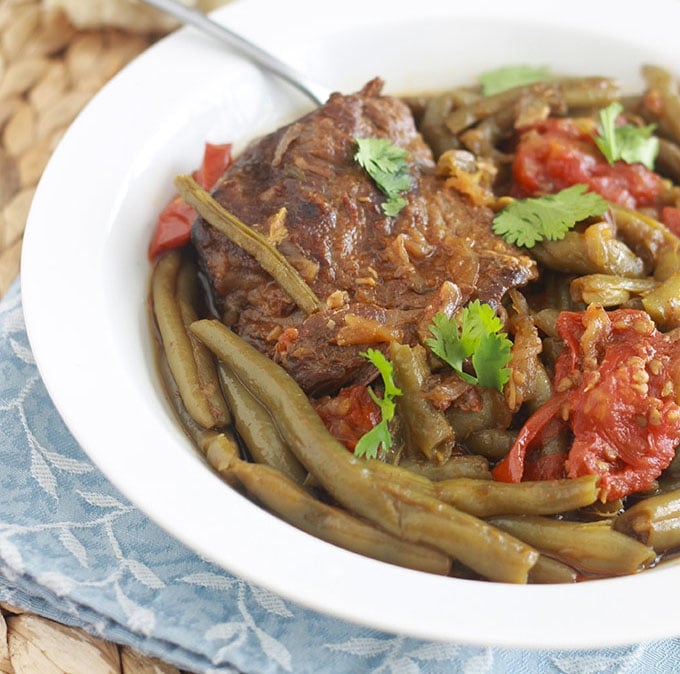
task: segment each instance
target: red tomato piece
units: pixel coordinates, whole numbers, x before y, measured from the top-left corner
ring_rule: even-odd
[[[560,392],[534,414],[520,432],[508,455],[494,470],[495,479],[514,482],[529,478],[524,468],[531,440],[554,419],[567,420],[575,439],[564,463],[564,474],[571,478],[589,474],[599,475],[600,499],[608,501],[651,488],[655,480],[669,464],[680,441],[680,408],[673,375],[680,366],[680,343],[659,332],[646,312],[625,309],[610,312],[593,305],[584,312],[563,312],[558,319],[558,330],[566,345],[556,364],[555,387]]]
[[[368,392],[368,387],[361,385],[343,388],[336,396],[322,398],[315,403],[316,410],[333,436],[345,445],[352,453],[359,439],[381,421],[382,416],[379,406],[373,401]]]
[[[168,250],[186,245],[190,240],[192,224],[197,215],[194,209],[186,204],[179,196],[175,196],[171,202],[160,213],[149,247],[148,254],[151,259]],[[218,180],[231,163],[231,144],[215,144],[205,143],[201,166],[192,174],[197,183],[205,190],[212,190]]]
[[[641,164],[628,164],[620,160],[610,165],[597,147],[593,139],[596,127],[583,120],[549,118],[523,132],[518,143],[513,164],[513,175],[518,196],[524,197],[556,192],[575,184],[584,184],[607,200],[629,208],[655,205],[664,188],[664,183],[661,177]]]
[[[194,178],[203,189],[208,190],[212,190],[218,180],[231,163],[231,144],[216,144],[206,143],[204,149],[204,153],[201,167],[194,174]]]
[[[551,398],[530,417],[519,432],[514,444],[505,459],[495,466],[492,472],[494,479],[505,482],[518,482],[524,479],[531,479],[529,466],[530,454],[532,449],[543,444],[562,430],[559,423],[560,412],[569,399],[564,395],[556,395]],[[559,477],[563,477],[564,467],[564,457],[562,457],[562,464],[558,469],[552,466],[552,473],[560,472]]]
[[[661,220],[666,227],[677,236],[680,236],[680,208],[668,206],[664,206],[661,211]]]

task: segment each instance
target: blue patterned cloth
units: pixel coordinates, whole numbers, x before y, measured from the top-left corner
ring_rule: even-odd
[[[68,625],[79,626],[96,635],[137,649],[192,672],[313,673],[500,674],[642,674],[680,671],[680,639],[597,651],[529,652],[434,643],[368,629],[307,610],[228,573],[207,562],[160,529],[131,504],[98,471],[71,436],[51,402],[34,363],[24,324],[18,280],[0,304],[0,599]]]

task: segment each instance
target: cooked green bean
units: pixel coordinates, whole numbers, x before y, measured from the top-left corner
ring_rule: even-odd
[[[556,271],[577,274],[603,273],[635,278],[645,275],[644,261],[632,252],[624,242],[614,238],[609,225],[605,223],[598,223],[587,228],[584,232],[570,231],[560,240],[539,242],[532,250],[532,254],[543,266]]]
[[[204,428],[211,428],[222,424],[223,419],[218,412],[209,402],[202,388],[190,336],[185,327],[176,294],[178,277],[181,264],[181,253],[175,250],[167,253],[159,258],[154,268],[152,278],[152,296],[154,313],[170,369],[177,384],[184,404],[192,418]]]
[[[647,498],[632,506],[616,518],[613,525],[614,529],[629,535],[633,536],[659,553],[680,547],[680,489]]]
[[[396,403],[398,412],[405,425],[407,444],[417,450],[429,459],[447,456],[451,451],[454,440],[454,433],[444,414],[423,397],[421,387],[424,380],[430,373],[426,363],[424,351],[421,358],[415,348],[393,341],[390,345],[390,357],[394,370],[395,383],[402,390],[402,395],[397,398]]]
[[[444,462],[440,463],[429,461],[419,461],[407,458],[401,459],[399,463],[400,467],[421,475],[432,481],[437,481],[462,477],[466,477],[484,480],[491,480],[488,460],[483,456],[472,454],[464,454],[462,455],[453,455]]]
[[[659,66],[649,64],[642,67],[642,75],[646,82],[648,88],[656,93],[660,100],[661,108],[658,119],[660,129],[674,140],[680,143],[680,95],[677,82],[669,71]]]
[[[660,327],[667,330],[680,327],[680,270],[659,284],[652,290],[644,295],[642,299],[642,304],[647,312]]]
[[[497,391],[489,388],[483,388],[478,392],[481,405],[480,409],[473,411],[450,407],[446,414],[448,420],[454,428],[457,439],[464,443],[467,437],[475,431],[490,428],[508,428],[512,419],[512,414],[503,395]]]
[[[519,301],[520,293],[513,293],[513,307],[517,313],[510,316],[508,323],[509,328],[513,336],[513,343],[511,351],[512,358],[510,364],[511,372],[510,377],[504,389],[504,396],[509,408],[514,412],[528,401],[532,409],[538,408],[552,396],[552,386],[544,365],[540,358],[543,347],[534,319],[525,303]]]
[[[480,98],[467,105],[453,109],[446,119],[446,125],[450,132],[455,135],[472,126],[481,120],[509,108],[510,109],[522,98],[529,95],[547,98],[552,97],[554,101],[556,90],[555,84],[544,82],[537,82],[508,89],[492,95]]]
[[[672,142],[666,139],[659,138],[659,150],[656,165],[657,169],[672,179],[676,184],[680,183],[680,144]]]
[[[518,86],[478,100],[454,110],[449,115],[446,121],[447,126],[454,135],[475,124],[480,120],[496,113],[505,108],[513,106],[524,97],[531,96],[545,99],[552,108],[563,111],[569,108],[593,108],[605,106],[618,98],[621,90],[611,79],[599,77],[586,77],[582,78],[563,78],[550,82],[540,82]]]
[[[218,431],[206,429],[195,422],[185,407],[177,385],[169,367],[165,354],[161,354],[158,363],[166,394],[182,427],[192,440],[198,449],[203,453],[211,467],[220,472],[228,467],[239,455],[238,443],[230,429],[222,429]]]
[[[280,471],[296,483],[301,485],[307,477],[307,472],[291,452],[281,437],[270,414],[225,365],[219,363],[219,376],[233,414],[235,428],[244,442],[254,461],[272,466]]]
[[[266,238],[244,223],[224,208],[196,183],[191,176],[182,175],[175,178],[175,184],[182,198],[198,212],[206,221],[255,258],[264,270],[270,274],[300,308],[307,313],[313,313],[321,308],[321,303],[308,285],[297,271],[279,251]]]
[[[420,130],[426,142],[432,149],[435,157],[438,157],[446,151],[460,148],[460,142],[447,129],[444,121],[456,103],[455,99],[447,93],[432,98],[427,102],[420,126]]]
[[[547,555],[552,556],[586,574],[613,576],[637,573],[653,564],[656,558],[655,550],[620,532],[613,530],[607,522],[586,523],[565,521],[538,516],[516,516],[514,517],[497,517],[490,520],[493,524],[525,541]]]
[[[574,568],[545,555],[541,554],[539,558],[529,574],[529,582],[533,584],[575,583],[578,579],[578,573]]]
[[[510,483],[464,478],[451,479],[435,483],[435,493],[439,499],[475,516],[485,518],[500,515],[548,515],[561,513],[577,509],[594,503],[598,497],[597,476],[589,475],[571,479],[528,481]]]
[[[511,430],[491,428],[475,430],[467,436],[465,442],[467,449],[475,455],[479,455],[491,460],[500,460],[506,455],[514,443],[517,433]],[[477,477],[474,475],[459,475],[451,477]]]
[[[231,420],[230,414],[220,386],[214,356],[189,330],[189,326],[198,318],[195,309],[198,298],[198,279],[196,265],[187,258],[183,260],[177,277],[176,297],[185,330],[189,336],[195,361],[200,388],[211,410],[216,426],[227,426]]]
[[[616,306],[627,302],[634,296],[639,296],[652,290],[659,284],[652,278],[630,278],[621,276],[604,274],[590,274],[573,279],[570,286],[573,302],[582,302],[586,304],[595,303],[605,306]]]
[[[321,539],[344,548],[372,558],[405,567],[447,576],[451,567],[451,560],[445,555],[431,548],[404,541],[353,516],[345,511],[318,500],[273,467],[237,461],[226,471],[234,475],[255,499],[289,523]]]
[[[330,434],[304,393],[293,379],[279,366],[217,321],[203,320],[193,324],[192,329],[220,359],[228,365],[251,392],[267,406],[288,445],[302,463],[337,502],[392,534],[411,542],[429,545],[458,560],[491,580],[524,583],[539,554],[535,550],[482,521],[428,496],[420,486],[424,478],[413,482],[408,472],[389,465],[357,458]],[[394,482],[379,478],[385,471],[402,473],[402,481]],[[372,469],[375,464],[382,466],[380,470]]]
[[[610,208],[614,214],[618,233],[621,237],[636,254],[644,260],[650,270],[654,270],[654,278],[658,281],[663,281],[676,272],[680,270],[680,239],[658,220],[638,211],[634,211],[615,204],[610,204]]]

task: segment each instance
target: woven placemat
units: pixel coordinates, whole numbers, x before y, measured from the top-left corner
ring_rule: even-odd
[[[0,298],[19,273],[22,238],[27,216],[37,183],[50,156],[66,129],[83,107],[104,84],[129,61],[149,46],[159,35],[134,34],[111,28],[77,30],[62,11],[46,9],[38,0],[0,0]]]
[[[83,107],[110,78],[162,35],[129,33],[121,29],[106,28],[78,30],[62,11],[45,8],[39,0],[0,0],[0,298],[19,274],[22,239],[27,216],[37,183],[50,156],[67,128]],[[0,674],[35,674],[67,672],[77,674],[179,674],[175,667],[143,656],[127,648],[98,639],[78,629],[69,628],[11,606],[0,604]]]

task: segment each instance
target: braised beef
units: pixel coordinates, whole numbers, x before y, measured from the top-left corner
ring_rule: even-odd
[[[192,238],[215,302],[227,324],[262,351],[279,361],[309,394],[328,393],[344,385],[370,379],[376,372],[358,354],[369,346],[385,345],[394,335],[413,344],[427,334],[426,323],[439,309],[451,313],[474,297],[498,306],[507,289],[523,285],[536,276],[534,262],[491,232],[492,212],[451,189],[436,174],[432,153],[416,130],[411,112],[400,99],[381,95],[382,82],[376,78],[354,95],[333,94],[327,104],[254,143],[240,155],[218,183],[213,195],[222,205],[257,230],[268,235],[302,275],[327,308],[307,317],[258,265],[256,261],[199,218],[194,225]],[[355,160],[356,138],[383,137],[408,150],[413,186],[406,196],[409,204],[395,217],[386,217],[380,206],[386,198]]]

